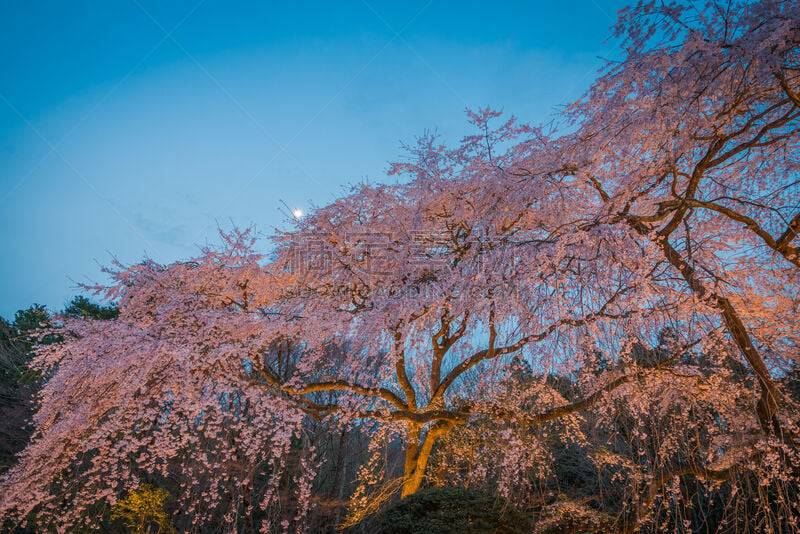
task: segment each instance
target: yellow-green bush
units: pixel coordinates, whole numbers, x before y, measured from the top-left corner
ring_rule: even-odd
[[[122,520],[131,532],[138,534],[170,534],[176,532],[169,515],[164,509],[164,504],[170,496],[167,491],[149,484],[143,484],[131,492],[123,499],[114,504],[111,511],[111,519],[116,520]]]

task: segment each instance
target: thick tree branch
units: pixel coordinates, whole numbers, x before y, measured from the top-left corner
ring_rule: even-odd
[[[536,415],[530,416],[517,417],[518,421],[526,425],[534,426],[563,417],[585,410],[597,403],[608,393],[631,381],[638,376],[636,374],[626,374],[613,380],[587,397],[566,405],[552,408],[546,411]]]
[[[673,362],[682,354],[701,341],[698,340],[683,347],[668,358],[650,365],[640,366],[641,372],[625,374],[614,379],[591,394],[581,399],[565,405],[552,408],[539,414],[520,416],[511,412],[493,412],[503,418],[516,418],[519,423],[534,426],[576,413],[587,409],[598,403],[608,393],[631,381],[642,377],[642,371],[664,371],[674,375],[679,376],[665,366]],[[697,379],[697,376],[680,376],[684,378],[690,378]]]
[[[790,246],[790,244],[800,233],[800,214],[798,212],[792,220],[783,234],[777,239],[776,244],[779,251]],[[795,255],[798,253],[798,247],[789,247],[794,250]]]
[[[334,391],[349,391],[363,396],[379,398],[388,402],[402,410],[410,408],[397,395],[390,390],[382,387],[368,387],[354,383],[341,380],[324,381],[312,383],[299,387],[295,387],[289,386],[281,382],[278,378],[259,358],[259,370],[262,377],[272,386],[286,393],[296,396],[304,396],[315,392]]]
[[[724,142],[718,139],[710,144],[705,154],[695,166],[682,196],[683,199],[694,197],[702,177],[711,160],[714,156],[721,148]],[[670,221],[658,232],[660,236],[667,237],[676,229],[683,219],[689,207],[685,202],[681,202]]]
[[[399,327],[395,331],[394,336],[395,342],[394,346],[396,361],[395,360],[396,377],[407,399],[406,407],[416,411],[417,408],[416,393],[414,388],[408,377],[406,370],[404,341]]]
[[[787,96],[796,107],[800,107],[800,96],[796,91],[792,89],[788,81],[784,75],[779,70],[775,75],[784,91]]]
[[[465,333],[470,313],[466,311],[458,327],[455,332],[451,332],[452,317],[445,311],[440,319],[441,327],[432,337],[433,351],[433,360],[431,365],[430,382],[430,390],[432,395],[441,380],[441,368],[443,360],[449,350]]]
[[[719,311],[729,333],[757,376],[762,392],[757,408],[758,417],[763,431],[769,435],[771,427],[777,435],[781,435],[780,426],[777,417],[779,394],[768,369],[751,339],[744,324],[729,299],[708,290],[699,278],[694,268],[682,258],[666,237],[653,233],[649,227],[632,217],[627,220],[636,232],[650,239],[658,245],[669,262],[680,273],[693,293]]]
[[[580,319],[566,318],[552,324],[541,332],[525,336],[514,343],[499,348],[495,347],[496,335],[493,314],[490,314],[489,328],[490,338],[488,347],[475,353],[454,367],[450,371],[434,391],[432,402],[443,397],[447,390],[458,377],[481,362],[495,358],[499,356],[516,352],[533,342],[540,341],[562,326],[582,326],[602,317],[623,318],[632,315],[633,311],[615,315],[607,314],[606,310],[622,292],[617,292],[596,312],[591,313]]]
[[[800,230],[800,212],[796,215],[782,236],[776,240],[753,219],[732,209],[710,201],[705,201],[694,199],[687,199],[685,202],[690,206],[710,210],[726,216],[731,219],[744,224],[746,228],[754,233],[762,239],[767,246],[779,253],[787,260],[800,268],[800,248],[791,246],[791,242]]]

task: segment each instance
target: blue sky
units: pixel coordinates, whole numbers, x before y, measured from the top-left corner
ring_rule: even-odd
[[[206,240],[215,240],[218,226],[255,224],[266,233],[286,223],[286,209],[326,204],[352,182],[385,180],[386,165],[402,156],[401,144],[428,130],[437,130],[445,140],[455,141],[468,132],[464,110],[490,105],[534,124],[554,119],[559,107],[581,96],[601,65],[599,58],[616,54],[609,28],[624,2],[596,0],[518,2],[370,1],[236,3],[217,0],[161,2],[139,0],[23,2],[1,1],[0,36],[0,222],[5,252],[0,263],[0,316],[12,318],[14,311],[36,302],[58,311],[76,293],[77,282],[104,281],[100,268],[114,256],[129,264],[148,256],[163,263],[192,256]]]

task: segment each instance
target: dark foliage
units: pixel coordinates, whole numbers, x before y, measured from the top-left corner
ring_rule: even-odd
[[[529,532],[531,528],[528,517],[517,510],[501,497],[479,491],[453,487],[438,487],[425,489],[401,501],[381,514],[378,520],[380,531],[384,534],[478,534],[499,533],[512,534]]]

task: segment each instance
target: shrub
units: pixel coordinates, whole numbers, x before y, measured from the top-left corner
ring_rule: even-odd
[[[511,505],[501,497],[478,491],[454,487],[441,487],[424,489],[404,499],[381,514],[378,523],[383,534],[477,534],[500,533],[505,534],[528,533],[531,528],[529,518]]]
[[[145,483],[132,491],[123,499],[118,502],[112,507],[111,518],[115,520],[122,520],[129,529],[137,534],[170,534],[176,532],[169,515],[164,509],[164,505],[169,497],[169,493],[163,489]]]

